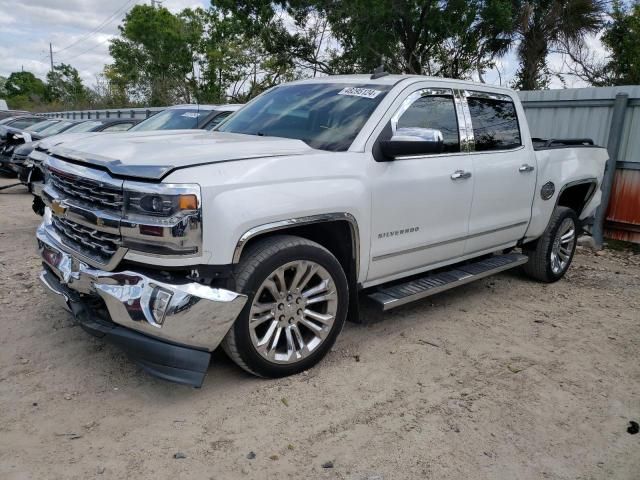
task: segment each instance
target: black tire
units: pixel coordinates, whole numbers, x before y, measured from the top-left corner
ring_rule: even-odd
[[[541,282],[550,283],[560,280],[564,275],[568,269],[572,261],[577,243],[577,238],[579,230],[579,223],[577,215],[573,209],[566,207],[556,207],[553,213],[546,229],[542,236],[536,241],[524,246],[523,252],[529,256],[528,262],[522,267],[527,275]],[[567,219],[573,223],[574,233],[575,237],[570,249],[570,254],[566,263],[559,271],[552,268],[552,249],[559,233],[559,229]]]
[[[329,352],[342,328],[347,315],[349,294],[347,279],[340,264],[333,254],[319,244],[300,237],[285,235],[279,235],[264,239],[251,246],[244,252],[236,271],[236,291],[244,293],[248,296],[246,305],[223,341],[222,346],[227,355],[244,370],[257,376],[275,378],[296,374],[308,369],[315,365]],[[268,276],[279,267],[299,260],[310,261],[320,265],[331,275],[337,294],[337,307],[334,322],[328,334],[313,352],[306,357],[294,363],[284,364],[270,362],[260,354],[252,343],[249,324],[250,313],[256,292]]]

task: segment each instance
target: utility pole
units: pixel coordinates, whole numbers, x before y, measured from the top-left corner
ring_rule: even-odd
[[[50,58],[51,72],[53,72],[54,65],[53,60],[52,45],[50,42]]]

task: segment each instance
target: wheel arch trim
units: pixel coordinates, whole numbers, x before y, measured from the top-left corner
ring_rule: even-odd
[[[287,219],[263,224],[252,228],[246,231],[239,239],[234,250],[233,259],[233,264],[239,263],[244,248],[249,240],[263,234],[305,225],[342,221],[346,221],[350,225],[353,259],[355,262],[355,269],[356,275],[360,267],[360,241],[358,224],[356,219],[352,214],[345,212],[336,212],[333,213],[314,215]]]

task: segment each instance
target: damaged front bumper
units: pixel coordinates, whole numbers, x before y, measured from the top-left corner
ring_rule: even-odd
[[[73,253],[48,231],[51,227],[45,222],[37,229],[37,240],[44,267],[40,279],[49,292],[55,295],[75,317],[84,329],[121,347],[149,373],[167,380],[201,387],[209,362],[211,353],[220,343],[246,303],[246,296],[228,290],[210,287],[194,282],[172,283],[138,272],[129,270],[114,272],[93,268],[74,257]],[[108,318],[101,317],[93,308],[99,298],[108,312]]]

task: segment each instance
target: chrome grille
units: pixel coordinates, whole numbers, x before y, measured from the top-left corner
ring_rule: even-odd
[[[122,189],[107,185],[97,181],[72,175],[49,167],[50,181],[54,188],[69,198],[77,199],[85,203],[88,203],[101,209],[105,208],[122,211],[124,201]]]
[[[121,242],[120,236],[103,232],[54,215],[52,218],[52,223],[57,232],[60,234],[64,243],[78,251],[103,260],[110,257],[115,254]]]

